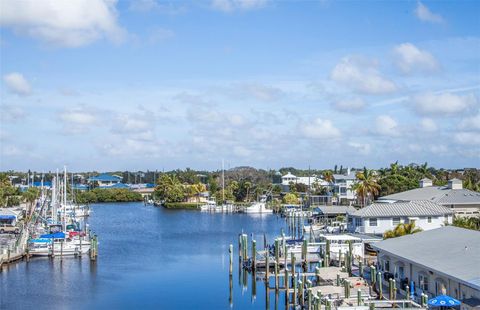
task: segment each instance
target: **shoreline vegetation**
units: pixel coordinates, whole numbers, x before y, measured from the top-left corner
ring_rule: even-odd
[[[113,202],[132,202],[143,201],[143,197],[140,193],[134,192],[127,189],[104,189],[97,188],[87,191],[75,191],[75,201],[80,204],[94,203]]]

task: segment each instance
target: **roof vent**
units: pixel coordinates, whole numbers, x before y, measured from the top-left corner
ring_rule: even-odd
[[[427,187],[431,187],[432,185],[432,180],[431,180],[427,178],[424,178],[419,181],[419,187],[422,188]]]
[[[448,181],[448,188],[451,189],[462,189],[463,187],[462,181],[458,179],[455,178]]]

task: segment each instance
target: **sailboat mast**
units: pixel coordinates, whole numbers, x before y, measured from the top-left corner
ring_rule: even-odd
[[[222,158],[222,203],[225,203],[225,174],[224,165],[224,161]]]
[[[67,187],[67,175],[66,166],[64,166],[64,188],[63,205],[63,216],[64,228],[66,231],[66,211]]]

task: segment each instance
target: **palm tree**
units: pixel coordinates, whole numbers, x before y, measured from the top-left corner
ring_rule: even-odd
[[[412,223],[401,223],[396,226],[393,230],[389,230],[385,232],[383,236],[384,238],[385,239],[394,238],[406,235],[414,234],[415,233],[420,232],[423,230],[420,228],[415,226],[415,222],[410,222]]]
[[[330,193],[331,191],[332,184],[334,180],[333,174],[331,170],[324,170],[322,174],[322,179],[323,177],[324,181],[329,183],[328,190],[327,188],[327,193]]]
[[[390,164],[390,171],[392,175],[394,175],[398,173],[399,165],[398,166],[398,161],[397,161],[394,163]]]
[[[252,183],[248,181],[247,180],[244,184],[244,186],[246,189],[246,199],[248,203],[249,201],[249,191],[252,186]]]
[[[377,182],[376,178],[372,170],[368,170],[365,167],[363,171],[357,173],[356,176],[359,181],[352,186],[352,189],[356,191],[357,195],[362,201],[362,206],[365,207],[368,201],[372,198],[379,194],[381,187]]]

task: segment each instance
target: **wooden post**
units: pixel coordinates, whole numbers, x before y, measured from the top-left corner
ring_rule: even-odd
[[[383,298],[383,290],[382,277],[382,273],[380,272],[378,272],[377,282],[378,284],[379,299],[382,300]]]
[[[370,277],[372,285],[372,287],[375,287],[376,281],[376,268],[373,264],[371,267],[370,265]]]
[[[340,274],[337,273],[336,276],[336,286],[340,286]]]
[[[372,300],[369,304],[369,310],[374,310],[375,309],[375,305],[373,301]]]
[[[319,267],[315,267],[316,280],[316,284],[319,285],[320,279],[320,269]]]
[[[352,276],[352,265],[353,249],[353,245],[351,240],[348,240],[348,255],[347,266],[347,270],[349,274],[349,276]]]
[[[312,282],[309,280],[307,280],[307,310],[311,310],[312,306]]]
[[[280,243],[278,238],[276,239],[275,240],[275,261],[278,262],[279,262],[280,252]]]
[[[317,297],[319,301],[318,304],[318,309],[321,309],[322,301],[322,294],[321,290],[318,290],[317,293]]]
[[[241,262],[242,258],[242,236],[243,235],[239,234],[238,239],[238,247],[239,259]]]
[[[269,286],[269,273],[270,267],[269,256],[270,256],[268,251],[266,251],[265,254],[265,281]]]
[[[307,252],[308,246],[308,242],[305,238],[305,240],[303,240],[302,247],[302,260],[303,260],[305,264],[307,260]]]
[[[343,282],[344,286],[344,294],[345,298],[349,298],[350,297],[349,294],[349,281],[345,279]]]
[[[338,267],[342,267],[342,253],[340,248],[338,251]]]
[[[395,279],[392,280],[393,290],[393,298],[391,297],[392,300],[396,300],[396,294],[397,292],[396,283]]]
[[[362,304],[362,293],[360,289],[358,289],[357,292],[357,305],[360,307]]]
[[[292,282],[293,288],[292,286],[293,296],[293,300],[294,308],[297,304],[297,281],[296,274],[294,270],[292,270]]]
[[[275,283],[275,289],[278,290],[279,286],[279,282],[278,265],[277,261],[275,261],[274,264]]]
[[[303,307],[304,301],[303,294],[303,290],[304,282],[301,280],[299,280],[298,283],[298,297],[300,305],[302,305]]]
[[[285,271],[284,279],[285,297],[285,303],[288,308],[289,300],[289,274],[287,265],[285,265],[284,273]]]
[[[359,276],[363,278],[363,263],[361,257],[359,260]]]
[[[292,277],[294,273],[295,275],[295,254],[293,253],[291,253],[291,261],[292,275]]]
[[[61,241],[60,244],[61,249],[60,251],[61,261],[63,258],[63,243],[65,242]]]
[[[230,244],[229,249],[229,275],[232,276],[233,272],[233,246],[234,245]]]
[[[410,293],[409,286],[407,285],[405,286],[406,294],[406,300],[410,300]]]
[[[82,240],[83,238],[80,234],[79,236],[80,246],[79,257],[83,256],[82,255]]]
[[[256,269],[256,240],[252,240],[252,250],[251,254],[252,260],[252,268],[255,269]]]
[[[389,297],[391,301],[393,298],[392,299],[393,295],[393,287],[392,278],[390,278],[389,281]]]

